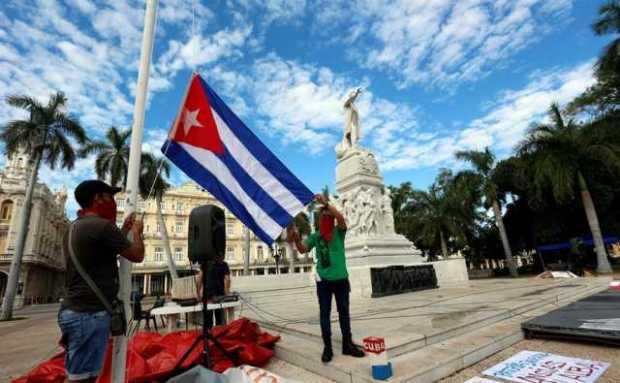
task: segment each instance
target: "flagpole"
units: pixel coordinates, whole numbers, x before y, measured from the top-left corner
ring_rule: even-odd
[[[138,186],[142,148],[144,121],[151,59],[153,47],[157,5],[159,0],[146,0],[146,7],[143,36],[134,110],[129,161],[127,174],[125,212],[126,217],[136,211],[138,192]],[[127,346],[128,340],[126,336],[118,336],[113,339],[112,383],[125,383]],[[128,321],[131,311],[130,305],[131,277],[131,262],[121,257],[119,274],[120,286],[119,297],[124,301],[126,318]]]

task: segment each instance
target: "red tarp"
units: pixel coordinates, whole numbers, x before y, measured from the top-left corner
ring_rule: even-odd
[[[137,334],[129,341],[127,357],[127,382],[145,382],[163,379],[169,377],[175,366],[197,337],[201,335],[201,330],[175,332],[164,335],[152,332],[141,332]],[[224,326],[217,326],[212,329],[211,333],[229,353],[237,353],[239,363],[260,366],[268,362],[274,354],[272,347],[281,338],[259,330],[258,325],[245,318],[240,318]],[[63,383],[66,377],[64,367],[64,351],[41,364],[26,375],[13,381],[12,383]],[[221,372],[233,366],[233,362],[227,359],[213,343],[209,340],[209,351],[214,371]],[[111,378],[112,348],[109,341],[102,372],[96,382],[103,383],[110,382]],[[201,361],[202,341],[192,352],[181,367],[185,370]]]

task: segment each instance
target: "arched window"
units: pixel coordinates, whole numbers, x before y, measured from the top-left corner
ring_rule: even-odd
[[[0,210],[0,219],[3,220],[9,220],[11,219],[13,203],[11,200],[7,200],[2,203]]]

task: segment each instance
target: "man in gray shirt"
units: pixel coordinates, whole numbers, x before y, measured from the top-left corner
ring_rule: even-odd
[[[121,256],[132,262],[141,262],[144,257],[144,245],[142,239],[142,223],[132,215],[126,219],[121,230],[115,225],[117,210],[114,195],[122,189],[109,186],[104,181],[90,180],[81,183],[75,190],[75,197],[82,209],[78,213],[78,218],[69,228],[72,232],[72,243],[68,243],[68,234],[65,238],[64,247],[67,267],[66,274],[66,293],[59,314],[58,320],[66,350],[65,365],[69,382],[95,382],[102,368],[109,335],[110,315],[106,310],[104,305],[77,271],[69,254],[70,245],[76,257],[84,269],[110,303],[116,299],[119,287],[117,256]],[[126,238],[130,231],[132,235],[132,243]]]

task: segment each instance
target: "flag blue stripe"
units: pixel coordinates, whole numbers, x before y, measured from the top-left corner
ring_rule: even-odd
[[[230,171],[235,179],[237,180],[246,193],[251,198],[277,223],[284,228],[292,221],[293,217],[274,200],[246,171],[235,159],[227,149],[224,154],[218,156]]]
[[[261,229],[247,210],[229,190],[210,172],[185,151],[182,147],[172,140],[167,140],[162,147],[162,151],[166,150],[164,153],[174,164],[191,178],[207,190],[217,199],[221,202],[238,218],[263,241],[270,245],[274,242],[274,239]]]
[[[305,206],[313,200],[313,193],[293,174],[280,161],[254,134],[228,107],[201,77],[202,84],[208,95],[210,104],[213,109],[234,133],[244,146],[253,153],[256,159],[263,164],[264,167]]]

